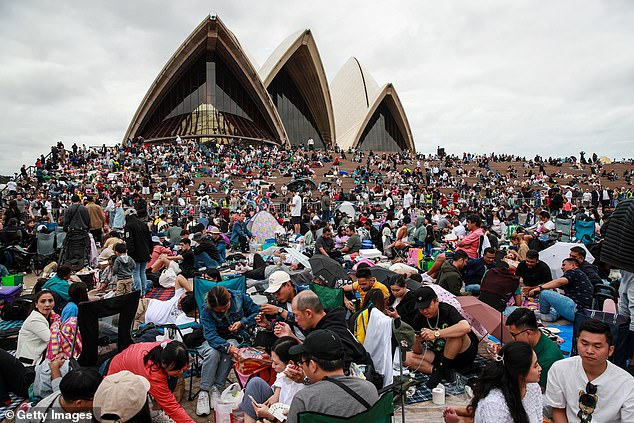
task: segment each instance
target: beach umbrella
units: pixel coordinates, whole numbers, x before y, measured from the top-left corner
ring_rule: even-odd
[[[311,269],[311,266],[309,258],[296,249],[288,247],[284,247],[284,251],[292,257],[298,262],[302,264],[305,268],[310,269]]]
[[[343,201],[337,208],[337,210],[348,215],[350,218],[354,219],[356,214],[356,210],[354,206],[351,202],[347,201]]]
[[[561,268],[562,260],[569,257],[570,249],[578,246],[583,248],[586,252],[586,256],[585,260],[591,263],[594,261],[594,257],[583,243],[576,243],[558,242],[553,245],[541,251],[539,255],[540,260],[546,263],[550,267],[553,278],[560,278],[563,274]]]
[[[510,342],[514,340],[505,324],[506,319],[503,314],[487,304],[472,296],[457,296],[456,298],[460,304],[464,313],[469,315],[473,319],[480,323],[483,328],[490,334],[502,342]]]
[[[320,254],[315,254],[309,260],[313,275],[316,278],[321,278],[326,286],[331,288],[335,287],[338,281],[352,281],[341,264],[335,260],[327,256]]]

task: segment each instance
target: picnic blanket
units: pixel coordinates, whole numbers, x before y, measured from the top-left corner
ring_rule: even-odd
[[[160,287],[155,287],[150,291],[146,294],[146,298],[157,299],[162,301],[166,301],[170,299],[174,295],[175,287],[166,288]]]
[[[25,320],[9,320],[5,321],[4,320],[0,321],[0,331],[2,330],[6,330],[14,328],[19,328],[23,325],[24,321]]]
[[[474,361],[474,366],[470,370],[463,374],[457,373],[458,376],[454,382],[450,383],[446,380],[442,382],[445,387],[445,391],[447,395],[459,395],[465,393],[465,385],[470,379],[478,377],[481,370],[490,360],[482,356],[477,355]],[[411,376],[420,382],[415,386],[415,392],[411,395],[408,394],[406,398],[406,404],[411,404],[429,401],[432,399],[432,392],[425,384],[429,378],[430,375],[419,373],[413,373]]]

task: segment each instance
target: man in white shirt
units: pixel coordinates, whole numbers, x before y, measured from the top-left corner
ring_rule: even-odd
[[[634,422],[634,378],[629,373],[608,361],[608,357],[614,353],[613,339],[609,325],[601,321],[590,319],[581,326],[577,342],[578,356],[558,361],[550,368],[545,396],[545,403],[553,408],[553,423],[576,422]]]
[[[301,197],[297,191],[296,191],[290,203],[289,202],[289,207],[291,207],[291,223],[294,227],[295,234],[299,234],[300,232],[301,219],[302,207],[302,201]]]
[[[412,195],[409,191],[409,187],[404,189],[403,202],[403,208],[405,213],[408,213],[410,208],[412,207],[414,200]]]

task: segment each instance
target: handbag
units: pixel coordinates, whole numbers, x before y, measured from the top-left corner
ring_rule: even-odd
[[[628,350],[627,345],[627,341],[630,322],[630,317],[622,315],[616,313],[612,313],[595,310],[584,309],[576,312],[573,331],[573,339],[571,356],[578,355],[577,342],[580,329],[585,321],[592,319],[598,320],[608,324],[612,333],[613,345],[615,346],[614,353],[610,358],[613,363],[622,368],[626,368],[627,354]]]

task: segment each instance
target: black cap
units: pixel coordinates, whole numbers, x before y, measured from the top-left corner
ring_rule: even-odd
[[[419,288],[414,292],[416,298],[415,309],[423,309],[428,308],[433,300],[437,299],[437,296],[434,290],[431,287],[426,286]]]
[[[292,355],[296,355],[307,354],[313,357],[324,360],[334,360],[343,359],[344,355],[344,349],[340,337],[330,330],[315,330],[306,336],[303,344],[294,346],[289,349],[289,353]]]

